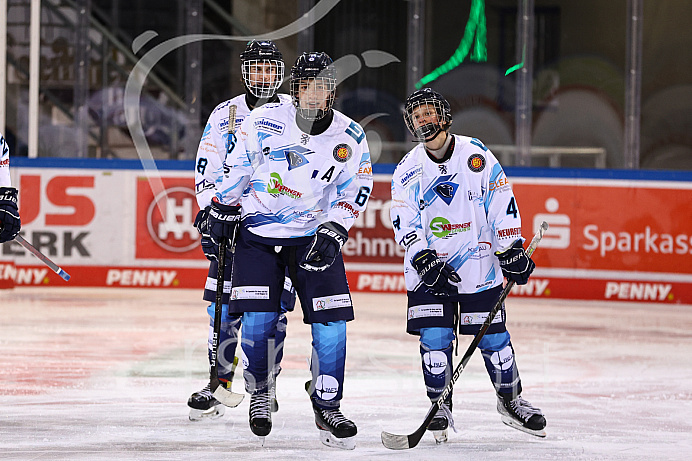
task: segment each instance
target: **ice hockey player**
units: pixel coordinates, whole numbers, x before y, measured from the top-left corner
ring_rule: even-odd
[[[207,219],[216,183],[222,177],[224,157],[235,141],[234,135],[228,129],[233,122],[237,126],[256,108],[268,102],[277,103],[290,103],[291,99],[288,95],[276,93],[284,78],[284,64],[281,53],[273,42],[252,40],[240,56],[242,77],[245,88],[245,93],[219,104],[210,115],[198,148],[195,170],[196,196],[200,210],[194,223],[202,237],[201,243],[205,254],[210,261],[210,266],[204,292],[204,300],[211,302],[207,309],[210,316],[209,345],[210,354],[215,308],[218,246],[213,245],[208,236]],[[222,322],[219,338],[218,371],[220,382],[230,389],[237,360],[235,356],[241,317],[228,315],[228,297],[233,254],[229,250],[226,254],[224,297],[222,307]],[[201,390],[192,394],[188,401],[190,420],[220,417],[224,412],[224,406],[212,397],[209,384]],[[276,334],[272,334],[276,359],[272,378],[279,374],[287,321],[284,312],[293,309],[296,297],[290,281],[286,276],[286,287],[281,300],[283,309],[278,322]],[[235,120],[229,120],[229,109],[235,105]],[[272,410],[277,411],[278,405],[272,395]]]
[[[354,121],[332,108],[336,89],[336,72],[331,59],[325,52],[302,53],[291,70],[290,88],[293,104],[268,104],[252,112],[239,128],[238,142],[226,158],[227,172],[212,204],[210,227],[212,240],[234,234],[229,217],[243,213],[236,237],[230,313],[243,313],[243,350],[248,362],[245,372],[246,389],[251,395],[249,418],[252,432],[261,437],[268,436],[272,427],[267,390],[267,343],[278,317],[276,297],[281,288],[284,270],[288,269],[302,306],[303,321],[311,326],[313,350],[311,363],[312,385],[308,390],[321,440],[325,445],[346,449],[355,448],[356,425],[340,412],[343,391],[346,345],[346,323],[355,317],[345,271],[341,249],[357,216],[364,211],[372,189],[372,171],[368,146],[363,129]]]
[[[10,161],[9,159],[10,151],[4,136],[0,132],[0,244],[14,239],[19,232],[21,227],[21,223],[17,203],[17,189],[11,186],[9,167]]]
[[[404,261],[408,303],[407,333],[419,336],[423,374],[428,396],[434,403],[449,382],[453,371],[452,354],[455,330],[464,335],[476,335],[500,295],[504,276],[520,285],[526,283],[535,266],[524,250],[519,210],[510,184],[501,166],[488,148],[476,138],[449,134],[452,118],[450,105],[440,94],[427,87],[413,93],[406,99],[403,116],[407,127],[419,143],[398,164],[393,175],[391,215],[396,241],[406,248]],[[521,397],[522,386],[510,337],[505,325],[506,316],[504,305],[478,346],[497,395],[497,409],[504,424],[543,438],[546,421],[542,413]],[[433,432],[438,443],[447,441],[447,426],[453,426],[451,393],[427,428]]]

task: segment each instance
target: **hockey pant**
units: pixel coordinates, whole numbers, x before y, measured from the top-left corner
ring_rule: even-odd
[[[228,316],[228,304],[222,304],[222,321],[219,336],[219,342],[217,354],[218,358],[217,368],[218,376],[221,381],[233,381],[233,362],[235,358],[242,316]],[[277,323],[272,338],[276,351],[274,355],[275,361],[273,365],[273,374],[274,378],[278,375],[281,369],[280,366],[283,354],[283,343],[286,335],[287,319],[283,312],[278,316]],[[210,325],[208,341],[208,356],[211,365],[211,356],[214,322],[215,302],[208,307],[208,312],[210,316]]]
[[[434,327],[420,329],[420,350],[424,380],[428,397],[432,400],[437,399],[451,379],[453,371],[452,352],[453,348],[452,343],[455,338],[453,329],[447,328]],[[514,358],[514,351],[511,344],[509,332],[486,335],[482,338],[478,346],[481,351],[489,377],[495,388],[496,392],[516,396],[521,393],[521,382]]]

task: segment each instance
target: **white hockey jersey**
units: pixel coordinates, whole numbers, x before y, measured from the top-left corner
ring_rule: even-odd
[[[218,105],[210,115],[201,138],[197,153],[195,167],[195,186],[198,205],[202,209],[210,205],[215,192],[214,188],[217,180],[221,177],[223,164],[229,145],[229,109],[232,105],[236,105],[235,125],[236,130],[245,118],[250,114],[251,110],[246,102],[244,93]],[[278,94],[280,103],[291,103],[291,97],[284,94]]]
[[[244,121],[237,132],[237,141],[226,157],[225,172],[221,184],[217,184],[217,197],[224,204],[241,204],[244,224],[253,234],[269,238],[289,238],[313,235],[317,226],[324,222],[336,222],[348,230],[365,207],[372,190],[372,170],[369,151],[364,131],[358,124],[336,110],[329,129],[318,135],[309,135],[300,130],[295,122],[296,110],[293,104],[266,104],[252,112]]]
[[[396,168],[392,180],[392,204],[390,213],[397,242],[406,248],[404,263],[407,290],[414,291],[422,283],[410,260],[420,251],[427,248],[435,250],[439,258],[452,266],[463,280],[457,284],[460,294],[484,291],[502,283],[503,277],[495,252],[505,250],[521,237],[521,219],[512,189],[502,167],[488,148],[475,138],[454,135],[454,144],[452,156],[441,164],[429,159],[422,143],[418,145],[405,156]]]
[[[11,185],[10,175],[9,168],[10,163],[9,156],[9,148],[5,139],[1,132],[0,135],[0,187],[10,187]]]

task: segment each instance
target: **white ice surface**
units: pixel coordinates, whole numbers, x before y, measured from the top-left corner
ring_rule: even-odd
[[[20,288],[0,293],[0,459],[33,460],[306,460],[487,460],[692,460],[692,306],[511,299],[507,303],[508,321],[527,400],[544,411],[548,422],[545,440],[503,426],[495,409],[495,397],[479,353],[475,353],[454,390],[454,414],[458,433],[450,433],[450,442],[437,447],[429,433],[416,448],[405,451],[388,451],[380,442],[381,430],[408,435],[420,425],[429,407],[420,369],[417,339],[405,333],[405,295],[353,294],[357,320],[348,324],[348,355],[342,412],[359,426],[355,451],[334,450],[321,445],[303,383],[309,378],[307,359],[310,353],[309,330],[298,311],[290,315],[283,370],[278,380],[279,413],[274,414],[274,428],[262,448],[248,428],[248,398],[236,409],[227,409],[221,420],[188,422],[187,397],[207,382],[206,347],[208,320],[199,290]],[[460,338],[458,360],[471,338]],[[243,384],[237,379],[233,390],[240,392]]]

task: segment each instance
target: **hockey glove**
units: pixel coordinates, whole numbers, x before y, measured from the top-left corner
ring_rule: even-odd
[[[212,243],[209,233],[209,212],[211,207],[207,206],[206,208],[200,210],[196,217],[193,225],[201,235],[201,246],[206,258],[211,261],[216,261],[218,258],[218,246]]]
[[[431,294],[438,296],[447,296],[459,294],[456,286],[451,283],[461,283],[461,278],[449,264],[440,260],[434,250],[426,249],[417,253],[412,259],[411,264],[417,272],[421,280]]]
[[[220,203],[214,199],[209,210],[208,225],[209,235],[211,242],[218,251],[218,244],[222,238],[227,238],[227,248],[232,249],[234,245],[236,230],[241,218],[241,207],[237,206],[225,205]],[[210,259],[210,255],[205,250],[205,254]],[[217,259],[215,254],[213,260]]]
[[[21,221],[19,215],[17,204],[17,189],[6,187],[0,187],[0,244],[14,239],[21,229]]]
[[[518,285],[522,285],[526,284],[530,275],[535,268],[535,264],[526,253],[522,245],[521,240],[517,240],[511,247],[501,252],[494,253],[498,258],[504,276],[508,279],[513,281]]]
[[[348,237],[347,230],[335,222],[327,222],[318,227],[312,242],[307,252],[299,264],[300,267],[309,271],[324,271],[333,264],[341,249]]]

